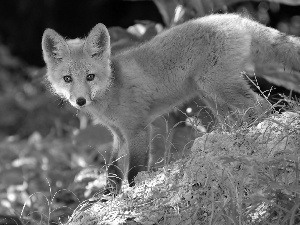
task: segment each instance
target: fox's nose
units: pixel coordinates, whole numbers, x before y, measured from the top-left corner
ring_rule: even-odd
[[[82,106],[86,104],[86,99],[81,97],[77,99],[76,102],[78,106]]]

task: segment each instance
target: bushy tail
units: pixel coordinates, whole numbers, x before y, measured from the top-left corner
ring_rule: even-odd
[[[265,63],[272,62],[281,63],[285,67],[300,72],[300,38],[282,33],[275,29],[267,27],[267,28],[263,25],[253,21],[247,19],[246,23],[246,28],[249,29],[252,34],[252,38],[251,48],[252,54],[254,61],[259,62]]]

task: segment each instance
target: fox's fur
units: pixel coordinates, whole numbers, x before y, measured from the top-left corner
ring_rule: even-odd
[[[240,74],[244,69],[245,64],[248,60],[264,62],[274,61],[294,70],[300,71],[300,39],[281,33],[275,29],[269,28],[254,21],[234,14],[225,15],[212,15],[190,21],[172,28],[163,32],[144,44],[125,51],[114,56],[110,55],[110,38],[107,28],[102,24],[98,24],[92,29],[87,38],[68,41],[53,30],[47,29],[44,33],[42,41],[43,54],[47,67],[47,77],[56,93],[68,100],[75,107],[87,112],[110,129],[114,137],[114,147],[111,162],[108,170],[109,176],[115,176],[110,182],[119,191],[124,173],[132,185],[134,178],[139,171],[149,169],[149,144],[151,129],[150,123],[157,117],[169,111],[174,107],[196,96],[202,96],[222,121],[231,110],[248,111],[248,116],[253,117],[267,109],[266,102],[252,91]],[[70,76],[72,81],[68,83],[64,81],[64,76]],[[127,155],[123,159],[125,166],[120,168],[122,155]],[[89,73],[95,75],[92,80],[87,81]],[[78,99],[85,100],[78,105]],[[256,104],[258,99],[260,104]]]

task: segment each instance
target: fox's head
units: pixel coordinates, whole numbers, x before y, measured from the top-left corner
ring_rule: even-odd
[[[101,97],[108,89],[111,83],[110,52],[110,38],[107,28],[102,24],[97,24],[91,31],[86,39],[81,39],[67,40],[65,39],[52,29],[46,29],[43,35],[42,42],[43,56],[47,66],[47,77],[51,85],[54,92],[60,96],[68,100],[74,107],[78,108],[86,106],[92,103],[96,97]]]

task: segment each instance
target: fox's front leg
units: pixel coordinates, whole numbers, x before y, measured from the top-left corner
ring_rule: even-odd
[[[111,156],[107,172],[108,173],[107,182],[107,189],[108,193],[112,191],[118,193],[120,190],[122,183],[123,178],[124,180],[124,174],[126,171],[125,165],[129,163],[125,162],[128,161],[128,151],[125,138],[120,133],[116,132],[113,131],[113,147]]]
[[[150,131],[150,127],[143,127],[139,129],[137,129],[133,132],[129,132],[128,139],[129,159],[128,172],[127,177],[128,175],[128,181],[130,186],[134,186],[134,179],[138,172],[143,171],[147,171],[148,167],[149,155]]]
[[[117,132],[113,132],[114,139],[112,155],[110,164],[108,168],[108,189],[112,188],[114,191],[119,192],[122,184],[122,181],[126,174],[127,176],[130,187],[134,185],[134,178],[138,172],[142,171],[146,171],[148,169],[149,153],[150,128],[142,128],[140,129],[127,130],[126,137],[121,134]]]

